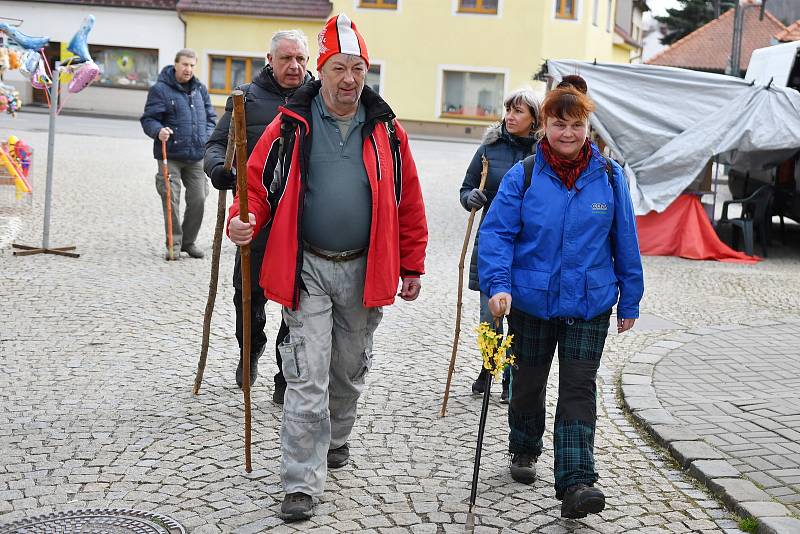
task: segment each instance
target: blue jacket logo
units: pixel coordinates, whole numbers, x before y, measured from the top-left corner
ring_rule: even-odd
[[[607,204],[603,203],[592,203],[591,207],[593,213],[603,213],[607,212],[608,208]]]

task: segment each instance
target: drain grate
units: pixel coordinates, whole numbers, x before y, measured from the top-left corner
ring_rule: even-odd
[[[0,534],[186,534],[185,529],[178,523],[170,517],[154,513],[129,509],[87,509],[85,510],[73,510],[47,514],[20,520],[7,525],[0,525]]]

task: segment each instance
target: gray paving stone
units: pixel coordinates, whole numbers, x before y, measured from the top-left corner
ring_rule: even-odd
[[[740,474],[739,470],[735,468],[728,462],[724,460],[694,460],[688,468],[691,475],[703,481],[715,478],[738,478]]]
[[[757,487],[751,482],[747,480],[736,478],[719,478],[710,480],[709,486],[716,495],[723,499],[728,505],[732,507],[739,502],[746,502],[771,501],[770,496],[765,492]]]
[[[781,517],[790,515],[787,507],[780,503],[772,501],[764,502],[748,502],[737,502],[736,509],[737,513],[744,517],[754,517],[758,518],[769,517]]]
[[[675,417],[666,410],[662,408],[660,409],[644,409],[636,412],[636,418],[642,422],[645,426],[650,427],[657,425],[673,425],[677,423]]]
[[[672,425],[655,425],[651,428],[654,434],[659,443],[665,446],[669,443],[676,441],[695,441],[700,439],[699,435],[685,426],[681,425],[674,426]]]
[[[800,519],[785,517],[767,517],[765,518],[759,518],[759,534],[795,534],[800,531]]]
[[[662,405],[655,396],[644,396],[642,397],[625,397],[625,403],[630,411],[635,412],[645,410],[662,409]]]
[[[691,463],[697,460],[710,460],[723,458],[723,454],[703,441],[676,441],[669,444],[669,449],[672,454],[684,468],[688,468]]]

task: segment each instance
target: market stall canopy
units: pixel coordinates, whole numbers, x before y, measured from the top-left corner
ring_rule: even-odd
[[[653,210],[663,212],[703,171],[710,159],[718,155],[720,163],[735,164],[739,169],[761,170],[777,165],[800,149],[800,93],[793,89],[749,82],[729,76],[654,65],[593,63],[573,60],[548,60],[545,71],[558,82],[565,75],[578,74],[586,80],[597,109],[591,120],[592,127],[616,155],[622,159],[629,181],[636,214],[643,215]]]

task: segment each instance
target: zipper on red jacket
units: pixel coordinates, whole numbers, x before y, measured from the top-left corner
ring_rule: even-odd
[[[303,256],[304,250],[302,234],[302,221],[308,164],[305,155],[305,146],[307,133],[304,134],[302,126],[298,125],[300,133],[296,142],[299,142],[298,150],[300,155],[299,160],[300,191],[298,196],[297,219],[297,250],[295,274],[295,282],[293,290],[292,309],[296,310],[299,306],[302,277]]]

